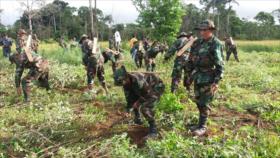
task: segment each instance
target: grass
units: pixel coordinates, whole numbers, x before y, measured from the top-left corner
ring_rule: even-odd
[[[66,51],[60,48],[57,44],[45,43],[40,46],[40,53],[51,61],[50,81],[52,89],[49,93],[33,85],[32,90],[31,103],[27,104],[23,103],[22,97],[18,97],[15,92],[14,81],[14,65],[10,65],[7,60],[0,56],[0,157],[42,157],[46,156],[61,157],[84,157],[88,156],[97,157],[189,157],[280,157],[279,141],[280,128],[280,53],[273,53],[276,51],[258,51],[256,47],[251,47],[250,49],[256,48],[256,50],[245,51],[248,44],[257,46],[265,43],[267,47],[277,47],[277,41],[260,41],[256,42],[246,41],[237,41],[239,47],[240,63],[236,62],[232,59],[226,63],[225,75],[215,100],[212,105],[212,111],[208,125],[209,129],[208,136],[201,138],[192,137],[188,130],[188,126],[198,121],[196,106],[192,100],[193,93],[188,94],[181,85],[176,95],[170,94],[171,72],[173,64],[173,60],[163,63],[163,55],[158,56],[156,71],[168,72],[159,74],[167,86],[166,91],[156,108],[156,118],[160,134],[159,138],[155,140],[150,140],[143,146],[130,133],[138,129],[131,125],[133,119],[123,119],[121,111],[124,111],[125,102],[122,89],[113,85],[112,71],[110,63],[105,65],[105,77],[111,93],[111,97],[106,96],[102,93],[85,92],[81,91],[86,85],[85,71],[81,63],[81,54],[78,48]],[[124,63],[129,71],[135,71],[136,67],[132,62],[127,49]],[[96,82],[95,90],[99,91],[102,87]],[[140,131],[134,135],[141,135],[144,131]],[[101,46],[106,47],[106,43],[102,41]]]

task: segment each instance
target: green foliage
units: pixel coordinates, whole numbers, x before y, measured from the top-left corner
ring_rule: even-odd
[[[99,148],[100,149],[99,152],[103,155],[105,156],[106,155],[113,158],[125,157],[130,158],[128,157],[139,158],[144,158],[137,152],[136,148],[137,149],[135,145],[131,145],[129,139],[127,138],[127,134],[123,133],[125,134],[117,135],[113,136],[113,137],[102,142]]]
[[[160,101],[156,107],[161,111],[168,113],[172,113],[178,111],[180,111],[184,109],[184,105],[181,104],[180,101],[179,97],[172,93],[166,93],[161,97]]]
[[[145,27],[152,28],[152,37],[157,40],[163,41],[163,40],[168,42],[169,43],[173,42],[179,30],[181,24],[183,12],[182,8],[182,4],[180,0],[153,0],[145,1],[137,0],[133,0],[134,4],[140,13],[138,21]]]

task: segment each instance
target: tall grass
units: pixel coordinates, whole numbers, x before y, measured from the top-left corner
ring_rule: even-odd
[[[239,40],[241,41],[236,41],[238,49],[240,49],[244,51],[245,52],[254,52],[252,51],[261,52],[275,52],[280,53],[280,40],[273,40],[257,41],[243,41]]]

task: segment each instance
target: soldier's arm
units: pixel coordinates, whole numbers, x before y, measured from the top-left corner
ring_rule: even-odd
[[[125,99],[126,99],[127,104],[126,108],[128,112],[132,107],[133,105],[137,100],[134,98],[136,98],[135,94],[132,93],[134,92],[132,92],[126,88],[124,88]]]
[[[178,48],[180,44],[180,43],[177,39],[173,44],[168,50],[164,57],[165,60],[167,60],[173,56],[178,50]]]
[[[217,43],[214,48],[214,53],[213,51],[214,55],[213,53],[214,57],[215,71],[215,76],[214,81],[216,84],[223,78],[224,68],[224,64],[222,56],[222,44],[218,43]]]

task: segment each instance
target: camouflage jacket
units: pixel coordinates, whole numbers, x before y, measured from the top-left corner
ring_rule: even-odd
[[[175,53],[181,49],[187,44],[188,40],[186,37],[182,37],[178,39],[177,39],[169,49],[165,55],[164,57],[166,60],[172,57]]]
[[[237,46],[233,43],[232,42],[230,39],[231,38],[227,38],[225,41],[225,50],[228,51],[230,50],[228,49],[234,48]]]
[[[224,63],[222,57],[222,45],[220,41],[214,36],[209,39],[211,40],[206,41],[202,39],[199,39],[195,41],[191,48],[188,63],[187,65],[189,74],[191,75],[195,82],[195,84],[206,84],[217,83],[222,79],[224,70]]]
[[[18,53],[22,53],[23,50],[21,50],[25,47],[27,40],[28,37],[25,35],[21,36],[18,36],[16,40],[16,49]]]
[[[131,82],[129,84],[123,85],[123,87],[127,103],[127,106],[130,107],[136,102],[134,101],[140,101],[138,102],[142,103],[152,98],[157,99],[163,94],[165,87],[165,86],[162,80],[154,74],[133,73],[129,73],[129,78]]]
[[[159,46],[158,44],[156,45],[153,46],[153,44],[148,50],[146,53],[147,57],[150,58],[156,58],[157,54],[162,51]]]
[[[96,53],[97,54],[92,54],[93,44],[93,42],[91,40],[87,39],[85,40],[84,40],[81,46],[82,51],[83,55],[83,64],[86,65],[90,64],[92,68],[93,67],[94,67],[98,65],[103,65],[104,63],[104,58],[102,54],[101,55],[101,51],[99,47],[98,50]]]
[[[15,81],[16,87],[19,87],[20,85],[21,79],[24,69],[29,69],[33,71],[44,72],[48,72],[48,64],[47,60],[42,59],[41,56],[40,56],[34,52],[32,52],[33,62],[29,62],[29,61],[25,53],[17,53],[13,54],[10,58],[13,58],[10,60],[13,60],[16,65]]]

